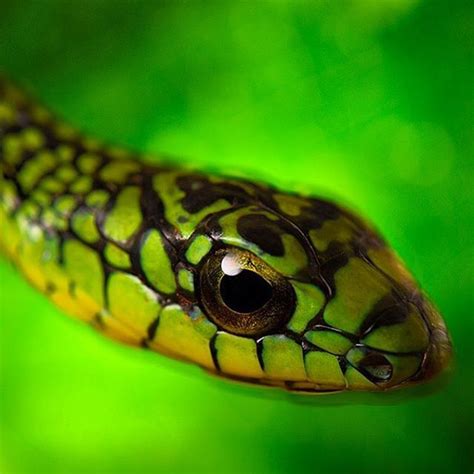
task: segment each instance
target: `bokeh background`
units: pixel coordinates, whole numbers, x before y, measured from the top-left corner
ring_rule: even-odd
[[[149,152],[162,152],[198,166],[254,175],[289,189],[304,189],[339,198],[371,218],[403,257],[444,314],[456,347],[457,366],[451,384],[429,397],[408,399],[396,404],[331,406],[262,395],[258,389],[246,389],[215,380],[197,369],[149,353],[116,345],[67,317],[26,284],[7,262],[0,260],[0,472],[7,474],[211,472],[226,473],[334,472],[395,473],[473,472],[473,403],[473,159],[473,7],[471,1],[372,0],[297,2],[204,2],[36,1],[0,0],[0,68],[29,88],[70,122],[111,141]]]

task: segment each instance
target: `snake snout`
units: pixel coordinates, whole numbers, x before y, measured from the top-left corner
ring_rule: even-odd
[[[440,315],[425,299],[414,303],[395,307],[383,313],[346,354],[346,359],[348,366],[356,370],[379,389],[386,389],[397,386],[427,381],[446,369],[449,365],[452,354],[452,349],[447,330]]]

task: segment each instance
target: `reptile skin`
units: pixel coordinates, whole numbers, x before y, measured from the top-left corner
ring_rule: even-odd
[[[32,284],[62,309],[116,340],[196,364],[209,371],[231,379],[313,393],[348,391],[384,391],[430,380],[447,367],[451,354],[450,340],[443,320],[401,262],[371,225],[344,208],[326,200],[290,194],[259,183],[202,173],[151,161],[84,136],[57,119],[5,80],[0,78],[0,248]]]

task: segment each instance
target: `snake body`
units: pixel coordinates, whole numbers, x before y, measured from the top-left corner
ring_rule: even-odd
[[[6,81],[0,79],[0,247],[34,286],[62,309],[118,341],[147,348],[198,365],[211,372],[231,379],[320,394],[341,391],[384,391],[423,382],[440,373],[450,362],[451,345],[444,322],[408,271],[376,231],[361,218],[342,207],[323,199],[289,194],[263,184],[193,171],[148,161],[129,152],[107,146],[70,128]]]

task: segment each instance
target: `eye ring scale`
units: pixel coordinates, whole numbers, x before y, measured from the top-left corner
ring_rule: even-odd
[[[200,284],[200,296],[203,307],[211,320],[219,327],[233,334],[256,338],[274,332],[287,323],[295,310],[296,300],[294,289],[287,279],[251,252],[235,248],[219,249],[207,259],[201,271]]]

